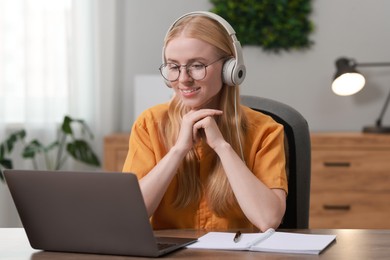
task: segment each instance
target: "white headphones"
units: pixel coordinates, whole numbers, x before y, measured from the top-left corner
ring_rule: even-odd
[[[232,27],[226,20],[216,14],[210,12],[202,11],[198,11],[185,14],[177,19],[170,27],[167,32],[165,38],[167,37],[169,33],[175,26],[177,22],[186,17],[191,16],[205,16],[210,18],[216,21],[223,26],[232,39],[233,43],[234,53],[235,57],[226,60],[223,66],[222,73],[222,79],[224,83],[230,86],[240,85],[245,78],[246,73],[246,69],[243,61],[243,57],[241,45],[239,41],[237,40],[234,29]],[[163,48],[162,53],[162,62],[165,63],[165,48]],[[170,82],[167,82],[168,87]]]

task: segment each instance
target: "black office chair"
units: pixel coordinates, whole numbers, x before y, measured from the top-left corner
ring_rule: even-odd
[[[304,117],[295,109],[283,103],[273,100],[265,98],[252,96],[241,96],[241,103],[255,110],[271,116],[279,123],[284,125],[285,136],[287,143],[286,151],[288,178],[288,185],[289,193],[287,199],[286,210],[283,222],[279,228],[303,229],[309,227],[310,188],[311,166],[311,151],[310,136],[308,124]]]

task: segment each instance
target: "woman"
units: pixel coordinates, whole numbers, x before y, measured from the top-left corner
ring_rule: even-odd
[[[122,171],[137,174],[149,216],[155,229],[191,228],[221,230],[236,228],[251,228],[264,231],[270,228],[277,228],[282,220],[286,208],[287,185],[283,140],[284,135],[282,126],[269,117],[239,104],[239,85],[231,86],[223,82],[223,64],[238,54],[232,43],[232,38],[222,24],[205,13],[194,13],[178,20],[169,30],[166,37],[163,50],[164,64],[159,68],[167,84],[174,89],[174,95],[170,103],[158,105],[147,110],[137,119],[133,126],[129,143],[129,151]]]

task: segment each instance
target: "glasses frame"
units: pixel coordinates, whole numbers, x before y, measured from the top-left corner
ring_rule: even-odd
[[[166,80],[170,82],[174,82],[178,80],[180,77],[182,69],[180,68],[185,68],[186,70],[186,72],[192,79],[197,80],[203,80],[207,75],[207,67],[216,63],[221,60],[226,59],[226,57],[221,57],[214,61],[207,64],[207,65],[203,63],[198,61],[194,61],[188,64],[182,65],[171,62],[169,63],[163,63],[159,68],[160,73],[162,77]],[[177,66],[178,68],[179,69],[177,78],[174,80],[170,80],[165,77],[163,71],[163,69],[167,67],[168,64],[172,64]],[[195,63],[198,63],[204,66],[204,74],[203,78],[197,79],[193,78],[193,77],[190,71],[189,66],[190,66]]]

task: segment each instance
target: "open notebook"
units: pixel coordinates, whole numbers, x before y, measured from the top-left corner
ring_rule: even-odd
[[[199,249],[237,250],[259,251],[264,252],[292,253],[309,254],[319,254],[336,239],[336,235],[305,234],[299,233],[277,232],[272,229],[270,229],[263,233],[246,233],[242,234],[238,242],[234,242],[235,233],[223,232],[210,232],[199,238],[197,243],[187,246],[188,248]]]

